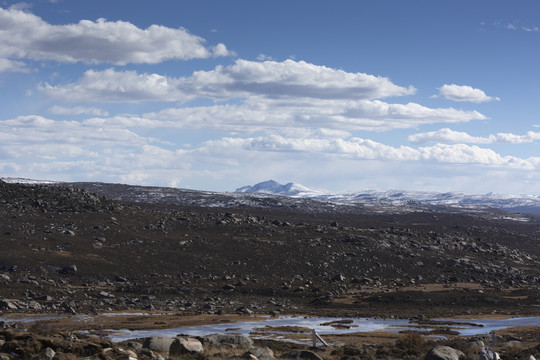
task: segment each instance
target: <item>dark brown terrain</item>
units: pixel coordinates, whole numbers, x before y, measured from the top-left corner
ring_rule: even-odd
[[[476,212],[366,208],[336,208],[311,201],[289,203],[287,199],[266,199],[267,206],[242,205],[223,207],[195,204],[196,192],[188,192],[192,198],[182,204],[175,201],[157,203],[113,200],[84,190],[84,183],[66,186],[9,184],[0,181],[0,308],[3,313],[62,313],[71,314],[134,310],[164,310],[183,315],[258,314],[300,314],[342,317],[372,317],[421,318],[496,314],[519,315],[540,315],[540,218],[532,216],[505,214],[495,210]],[[224,203],[222,195],[210,195]]]

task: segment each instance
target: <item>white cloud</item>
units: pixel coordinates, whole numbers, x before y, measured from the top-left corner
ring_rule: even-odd
[[[350,73],[321,66],[289,60],[282,62],[269,61],[257,62],[238,60],[232,65],[227,67],[219,66],[210,71],[198,71],[185,78],[174,78],[153,74],[139,74],[133,71],[118,71],[111,69],[100,71],[88,70],[77,83],[55,86],[46,84],[38,88],[48,96],[66,101],[91,101],[136,102],[146,100],[183,102],[199,98],[207,98],[225,102],[234,99],[234,104],[217,104],[209,106],[173,108],[132,118],[96,119],[92,121],[106,123],[120,122],[152,127],[168,126],[190,128],[208,128],[235,133],[265,130],[289,131],[302,128],[324,128],[341,131],[362,130],[381,131],[398,128],[408,128],[429,123],[455,123],[487,118],[476,111],[465,111],[448,108],[432,109],[415,103],[391,104],[373,99],[412,94],[416,90],[395,85],[386,78],[358,73]]]
[[[86,71],[78,82],[62,86],[52,86],[47,83],[39,87],[39,90],[51,97],[66,101],[91,102],[131,102],[148,101],[152,100],[157,101],[177,101],[193,98],[193,95],[184,94],[179,88],[179,79],[169,78],[156,74],[139,74],[134,71],[117,71],[111,68],[103,71],[98,71],[90,70]]]
[[[193,107],[170,108],[154,113],[149,113],[138,116],[117,116],[110,118],[98,117],[85,120],[85,123],[100,126],[163,128],[207,129],[234,134],[260,132],[286,134],[291,134],[319,129],[326,131],[348,132],[357,130],[378,131],[416,127],[423,124],[436,123],[457,123],[487,118],[476,111],[466,111],[451,109],[431,109],[414,103],[404,104],[390,104],[379,101],[364,101],[356,102],[332,100],[277,101],[279,100],[254,98],[250,99],[239,105],[233,104]]]
[[[226,138],[205,143],[206,148],[219,149],[219,153],[226,153],[227,148],[240,149],[251,151],[274,152],[297,152],[316,153],[323,156],[343,156],[360,160],[400,161],[409,162],[428,162],[458,164],[468,164],[529,170],[540,170],[540,157],[534,157],[526,159],[510,156],[502,156],[490,149],[460,144],[451,145],[439,144],[428,147],[421,147],[417,149],[407,146],[393,147],[367,139],[356,138],[342,139],[307,139],[287,138],[280,136],[275,135],[266,137],[246,138]]]
[[[49,107],[49,112],[53,114],[62,115],[84,115],[105,116],[109,116],[108,112],[98,108],[94,107],[84,107],[80,106],[74,107],[64,107],[56,105],[50,108]]]
[[[477,103],[493,101],[499,101],[501,98],[487,96],[484,91],[474,88],[470,86],[463,86],[452,84],[451,85],[445,84],[439,90],[439,94],[449,100],[456,101],[465,102],[472,102]]]
[[[437,131],[414,134],[408,137],[409,141],[416,144],[421,144],[430,142],[445,143],[458,143],[481,144],[504,143],[516,144],[529,143],[540,140],[540,132],[529,131],[524,135],[517,135],[509,133],[498,133],[494,135],[492,134],[487,137],[474,137],[464,132],[460,132],[454,131],[448,128],[444,128]]]
[[[0,58],[0,73],[3,72],[21,72],[26,73],[30,71],[24,62],[10,60],[8,59]]]
[[[539,32],[540,30],[540,28],[537,26],[530,26],[532,27],[523,26],[522,29],[527,32]]]
[[[97,123],[53,120],[38,116],[22,116],[0,122],[0,171],[6,176],[13,175],[45,179],[88,181],[96,179],[102,181],[159,185],[196,184],[198,189],[214,189],[227,186],[234,190],[234,185],[223,185],[225,181],[232,181],[237,185],[249,184],[260,177],[273,178],[281,176],[287,179],[294,173],[301,178],[293,181],[324,178],[328,183],[332,178],[361,179],[356,191],[370,184],[390,186],[408,180],[418,183],[424,181],[423,186],[437,187],[442,178],[466,173],[469,178],[481,178],[496,171],[509,175],[511,170],[520,176],[514,175],[513,184],[519,184],[540,171],[540,158],[521,158],[501,155],[490,149],[466,145],[438,145],[415,148],[410,146],[391,146],[368,139],[353,137],[326,129],[314,129],[302,137],[272,135],[251,137],[228,137],[196,144],[187,149],[171,143],[161,143],[121,127],[103,126]],[[445,174],[434,180],[433,171]],[[534,188],[534,180],[528,186]],[[171,129],[163,129],[170,134]]]
[[[143,143],[147,140],[126,129],[95,127],[90,127],[75,121],[57,121],[34,115],[20,116],[13,119],[0,121],[0,147],[5,151],[15,151],[21,156],[26,155],[38,158],[43,156],[61,158],[68,153],[61,151],[47,151],[33,152],[36,146],[47,148],[71,145],[81,147],[86,147],[86,153],[90,154],[97,146],[129,146]]]
[[[104,62],[120,65],[131,63],[141,64],[145,63],[154,64],[169,60],[185,60],[197,58],[207,58],[211,56],[226,56],[230,53],[222,43],[210,48],[204,46],[205,39],[189,33],[185,28],[176,29],[158,25],[152,25],[145,29],[141,29],[131,23],[122,21],[111,22],[101,18],[96,21],[82,20],[76,24],[56,25],[49,24],[36,15],[12,7],[7,9],[0,8],[0,57],[12,59],[20,59],[47,60],[70,63],[79,62],[100,63]]]
[[[157,113],[145,114],[143,118],[165,121],[169,124],[173,123],[180,127],[220,129],[231,132],[253,132],[258,131],[277,132],[292,129],[324,128],[342,131],[364,130],[379,131],[401,128],[408,128],[430,123],[444,123],[465,122],[477,119],[486,119],[483,115],[477,112],[469,112],[452,109],[431,109],[414,103],[404,104],[389,104],[378,100],[372,101],[308,100],[302,101],[294,100],[286,101],[251,99],[240,105],[219,105],[207,107],[177,108],[167,109]]]
[[[103,71],[88,70],[77,83],[54,86],[46,84],[39,89],[51,97],[74,101],[105,101],[124,102],[149,100],[180,101],[197,97],[205,97],[215,99],[227,99],[236,97],[259,96],[270,98],[301,98],[362,100],[414,94],[415,90],[411,85],[407,88],[393,84],[389,79],[361,73],[348,73],[344,71],[311,64],[302,61],[298,62],[287,60],[283,62],[268,61],[256,62],[239,59],[232,65],[226,67],[218,66],[212,71],[195,71],[190,78],[173,78],[155,74],[139,74],[133,71],[117,71],[111,68]]]
[[[274,59],[270,56],[266,55],[262,53],[258,55],[257,58],[258,61],[266,61],[271,60],[269,61],[274,61]]]

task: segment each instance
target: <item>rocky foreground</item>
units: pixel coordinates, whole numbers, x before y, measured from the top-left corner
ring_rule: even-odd
[[[298,314],[365,317],[419,318],[476,314],[540,315],[540,266],[540,218],[522,216],[518,222],[513,216],[423,211],[412,212],[371,209],[362,211],[306,212],[302,206],[263,208],[246,206],[227,208],[114,201],[75,187],[0,183],[0,309],[5,313],[91,314],[112,311],[172,311],[180,315],[263,314]],[[3,349],[17,336],[16,330],[8,330],[3,336],[2,352],[11,354]],[[325,354],[336,358],[365,357],[360,354]],[[87,356],[109,356],[99,350]],[[35,343],[37,333],[27,334]],[[392,353],[379,357],[400,357]]]

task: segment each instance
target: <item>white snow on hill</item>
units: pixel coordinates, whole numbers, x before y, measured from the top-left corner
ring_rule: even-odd
[[[270,179],[252,186],[246,186],[239,188],[236,192],[269,194],[292,197],[345,202],[353,204],[371,204],[380,203],[386,205],[405,205],[412,202],[434,205],[461,207],[490,207],[515,212],[540,213],[540,197],[529,195],[505,195],[489,193],[482,195],[469,194],[461,192],[435,192],[388,190],[366,190],[349,193],[327,193],[317,190],[313,190],[299,184],[291,183],[284,185]]]

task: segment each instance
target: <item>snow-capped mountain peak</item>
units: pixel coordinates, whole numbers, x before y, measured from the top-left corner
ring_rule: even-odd
[[[269,180],[250,186],[246,186],[236,189],[235,193],[236,192],[253,193],[258,193],[269,194],[293,197],[314,197],[318,195],[322,195],[322,193],[308,188],[299,184],[294,183],[290,182],[284,185],[277,182],[273,180]]]

